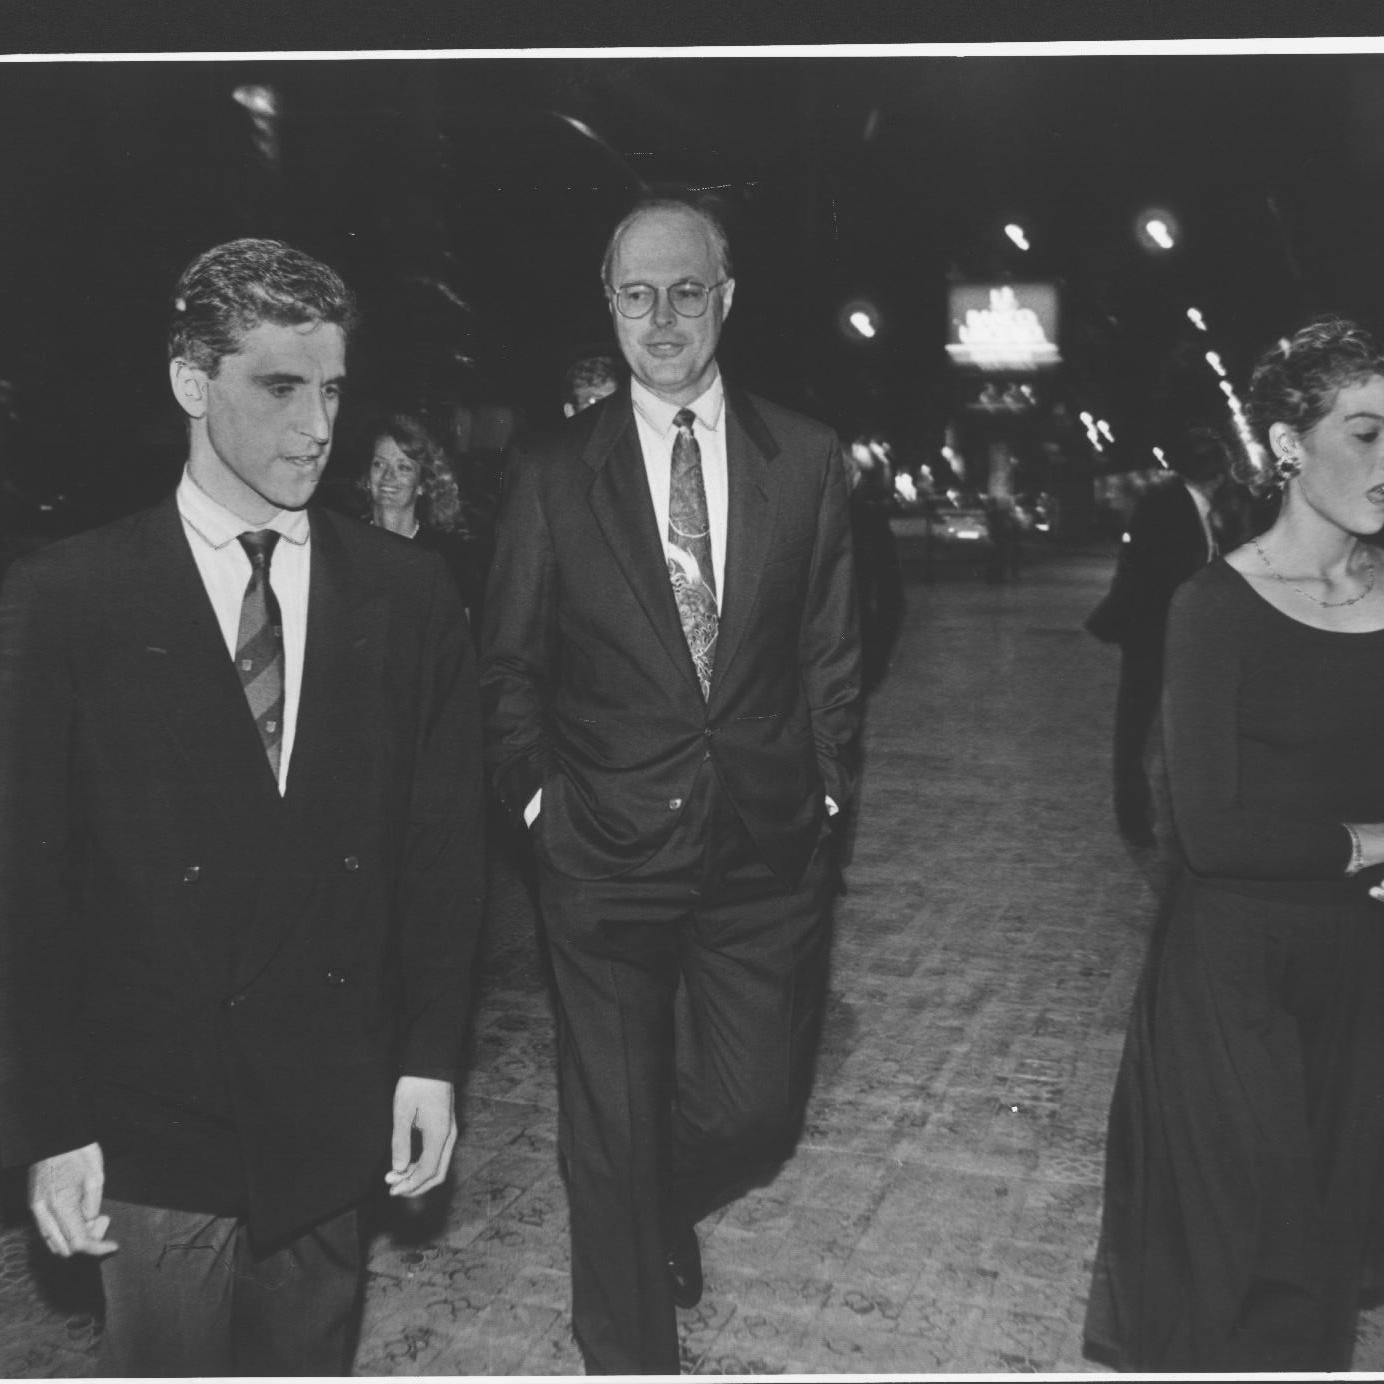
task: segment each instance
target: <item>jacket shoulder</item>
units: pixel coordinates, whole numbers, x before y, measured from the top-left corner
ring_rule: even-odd
[[[53,541],[15,558],[6,571],[6,585],[24,580],[43,589],[99,580],[104,584],[118,582],[129,570],[133,556],[147,550],[151,535],[168,518],[166,506],[160,505],[131,513],[88,530]]]
[[[432,547],[377,527],[363,520],[323,507],[313,509],[313,523],[320,525],[323,537],[338,544],[350,567],[373,583],[388,585],[396,582],[404,584],[434,580],[445,567],[440,556]]]

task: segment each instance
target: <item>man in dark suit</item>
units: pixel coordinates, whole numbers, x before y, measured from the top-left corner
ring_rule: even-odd
[[[832,879],[830,818],[848,805],[857,773],[860,668],[844,464],[832,431],[722,383],[714,354],[734,290],[725,236],[712,214],[688,202],[660,198],[639,206],[614,231],[602,270],[613,323],[634,380],[551,435],[510,455],[481,671],[490,755],[502,800],[531,824],[559,1007],[561,1134],[571,1212],[574,1332],[592,1371],[678,1372],[675,1305],[693,1306],[702,1291],[696,1220],[774,1170],[794,1148],[809,1091],[826,981]],[[687,1021],[675,1046],[674,994],[684,986]]]
[[[1155,845],[1153,796],[1148,771],[1149,736],[1162,698],[1164,634],[1169,606],[1176,588],[1215,556],[1222,545],[1214,502],[1229,473],[1230,454],[1224,439],[1208,428],[1191,429],[1167,450],[1167,463],[1176,478],[1153,486],[1137,501],[1122,546],[1110,592],[1086,623],[1091,632],[1122,649],[1115,715],[1113,759],[1114,801],[1118,831],[1132,845],[1144,847]]]
[[[482,894],[479,706],[465,617],[441,561],[350,519],[305,508],[327,462],[343,381],[353,299],[333,270],[275,241],[220,245],[192,262],[179,281],[170,330],[170,384],[188,420],[189,456],[179,487],[160,505],[17,562],[0,597],[0,1146],[6,1164],[30,1166],[30,1207],[53,1253],[101,1255],[106,1304],[101,1372],[119,1375],[344,1374],[362,1279],[355,1206],[381,1175],[395,1196],[415,1197],[443,1179],[456,1135],[453,1099]]]

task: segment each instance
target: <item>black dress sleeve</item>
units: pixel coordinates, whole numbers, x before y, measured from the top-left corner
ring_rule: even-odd
[[[1245,619],[1244,594],[1234,588],[1235,576],[1217,566],[1180,588],[1170,611],[1165,655],[1164,736],[1174,818],[1179,840],[1192,870],[1203,875],[1266,880],[1317,880],[1342,878],[1350,860],[1351,841],[1341,822],[1318,815],[1297,815],[1245,799],[1241,779],[1241,702],[1249,641],[1261,636],[1259,622]]]

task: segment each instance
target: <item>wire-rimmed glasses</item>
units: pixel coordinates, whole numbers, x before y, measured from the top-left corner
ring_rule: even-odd
[[[620,316],[631,319],[639,319],[647,316],[654,310],[660,290],[664,293],[674,312],[679,316],[687,318],[698,318],[706,313],[712,290],[723,286],[727,279],[708,285],[688,278],[661,290],[655,285],[637,282],[608,286],[608,291]]]

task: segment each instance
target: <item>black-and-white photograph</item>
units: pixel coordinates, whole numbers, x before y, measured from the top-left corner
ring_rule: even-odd
[[[0,1377],[1052,1374],[1384,1372],[1384,330],[1384,41],[48,55],[0,60]]]

